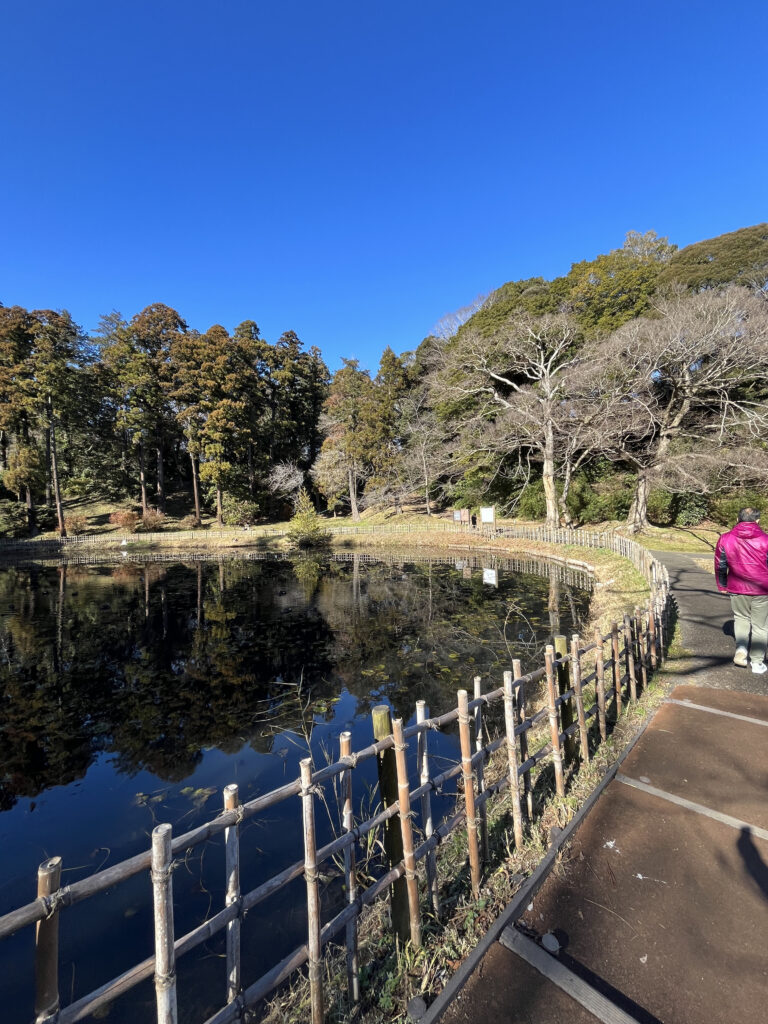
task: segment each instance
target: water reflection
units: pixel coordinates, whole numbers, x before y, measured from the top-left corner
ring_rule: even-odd
[[[310,750],[318,763],[338,750],[338,732],[351,728],[355,747],[370,742],[369,708],[386,700],[407,721],[422,698],[435,715],[454,706],[456,690],[482,675],[485,689],[498,685],[513,656],[533,668],[553,632],[580,629],[589,606],[585,580],[559,567],[492,558],[425,556],[380,557],[357,553],[333,557],[155,560],[116,556],[112,564],[25,564],[0,570],[0,811],[0,842],[3,853],[0,914],[33,897],[36,864],[56,852],[64,857],[66,883],[147,847],[147,835],[157,820],[170,821],[180,832],[215,814],[222,785],[237,780],[243,801],[296,777],[298,760]],[[85,944],[114,920],[114,901],[103,914],[89,909],[87,935],[63,937],[63,969],[72,969],[74,998],[148,954],[152,927],[145,904],[128,885],[110,899],[123,902],[125,940],[119,950],[103,949],[94,959]],[[274,809],[243,838],[254,847],[245,884],[254,885],[298,858],[301,840],[295,806]],[[295,945],[303,924],[287,891],[268,908],[271,930],[251,942],[248,967],[252,978]],[[219,892],[223,872],[210,877],[201,852],[179,876],[178,929],[198,924]],[[30,988],[29,937],[21,935],[0,951],[9,967],[0,992],[24,1020]],[[434,757],[453,757],[455,739],[435,736]],[[360,772],[363,785],[373,786],[372,764]],[[483,582],[483,569],[496,572],[495,586]],[[144,878],[134,888],[144,894]],[[182,881],[190,888],[182,901]]]

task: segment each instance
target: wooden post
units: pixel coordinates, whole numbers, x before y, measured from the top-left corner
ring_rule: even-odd
[[[517,750],[517,742],[515,734],[516,718],[516,706],[512,673],[506,670],[503,675],[505,723],[508,760],[509,783],[512,802],[513,828],[516,849],[522,848],[523,836],[519,780],[519,766]]]
[[[648,653],[647,635],[643,625],[642,609],[636,606],[634,618],[636,637],[638,659],[640,668],[640,683],[641,693],[647,689]]]
[[[564,774],[560,739],[560,729],[556,705],[557,689],[555,678],[555,653],[553,645],[547,645],[545,651],[545,665],[549,716],[551,736],[553,761],[555,774],[556,791],[558,796],[565,796]]]
[[[465,803],[471,882],[473,894],[476,898],[479,894],[480,882],[480,861],[475,812],[475,802],[474,779],[471,762],[471,752],[468,707],[468,696],[466,690],[458,690],[459,728]]]
[[[619,628],[617,622],[613,622],[611,626],[611,637],[613,668],[614,689],[615,695],[616,713],[617,719],[622,712],[622,687],[619,639]]]
[[[533,796],[529,769],[523,773],[523,784],[525,796],[526,813],[529,823],[533,818]],[[525,684],[521,682],[517,690],[517,713],[518,719],[521,724],[526,721],[527,716]],[[528,760],[528,738],[527,731],[522,731],[519,738],[520,750],[520,758],[523,763]],[[518,682],[522,677],[522,668],[520,659],[513,659],[513,680]]]
[[[404,942],[410,937],[410,923],[406,882],[405,877],[400,877],[390,887],[392,931]],[[378,755],[377,761],[380,796],[384,810],[397,802],[398,796],[396,762],[394,749],[390,748]],[[388,868],[394,867],[403,860],[402,834],[398,823],[394,817],[387,820],[384,831],[384,845]],[[392,729],[390,710],[388,705],[378,705],[372,709],[373,732],[375,740],[379,741],[391,735]]]
[[[480,834],[481,852],[484,863],[488,864],[489,856],[487,821],[487,805],[485,802],[479,809],[478,816],[480,827]],[[482,751],[484,743],[483,718],[482,705],[478,705],[474,710],[475,742],[476,753]],[[484,757],[479,762],[476,770],[477,774],[477,789],[479,794],[485,791],[484,764]],[[480,676],[474,676],[474,699],[480,698],[482,694],[482,680]]]
[[[308,947],[308,968],[311,1002],[311,1024],[324,1024],[324,1005],[322,983],[322,967],[320,938],[321,932],[321,910],[316,857],[316,844],[314,810],[314,795],[312,787],[312,758],[305,758],[300,761],[304,846],[304,871],[307,893]]]
[[[426,864],[427,882],[431,905],[436,918],[440,919],[440,905],[435,851],[431,850],[426,857]],[[423,730],[418,733],[417,748],[417,755],[420,777],[420,785],[427,785],[430,779],[428,749],[428,730]],[[432,835],[434,830],[432,815],[430,794],[428,789],[421,798],[421,812],[422,826],[426,840]],[[418,700],[416,706],[417,722],[423,722],[430,716],[425,700]]]
[[[571,671],[568,662],[564,661],[568,653],[568,645],[566,637],[562,635],[555,635],[554,640],[554,647],[557,657],[557,673],[558,691],[561,696],[571,687]],[[561,731],[565,731],[574,721],[574,712],[572,699],[560,703],[560,713]],[[569,736],[565,738],[563,750],[565,766],[570,765],[576,759],[576,740],[574,736]]]
[[[59,919],[58,910],[54,907],[53,911],[36,925],[35,983],[36,987],[34,1008],[36,1024],[43,1024],[47,1021],[54,1021],[59,1011],[59,991],[58,984],[59,958],[58,954],[59,938]],[[62,857],[56,856],[45,861],[38,867],[37,886],[37,897],[49,897],[60,888]]]
[[[355,915],[346,926],[346,960],[349,998],[354,1005],[359,1001],[359,974],[357,928],[357,918]],[[345,883],[348,904],[354,904],[357,897],[356,866],[355,844],[345,847],[344,856]],[[343,830],[348,833],[354,828],[354,820],[352,800],[352,770],[348,769],[343,773],[341,782],[343,801]],[[352,753],[352,734],[348,730],[340,734],[340,753],[342,758],[349,757]]]
[[[166,823],[157,826],[152,830],[151,874],[153,891],[155,950],[155,987],[158,1024],[177,1024],[177,1012],[174,933],[173,895],[171,873],[173,868],[172,849],[172,826]]]
[[[625,652],[627,671],[629,681],[630,697],[634,702],[637,698],[637,682],[634,653],[634,640],[632,622],[629,615],[625,614],[623,620],[623,625]]]
[[[241,949],[240,945],[241,917],[239,912],[238,916],[227,924],[226,939],[227,1003],[231,1003],[241,992]],[[229,906],[239,901],[241,893],[240,887],[239,840],[239,823],[224,829],[226,887],[225,906]],[[237,784],[231,784],[224,787],[224,811],[236,811],[239,806],[239,790]]]
[[[603,643],[600,627],[596,627],[594,633],[594,642],[596,646],[596,697],[598,708],[598,720],[600,736],[603,742],[607,739],[606,709]]]
[[[657,629],[656,628],[656,604],[654,599],[656,591],[649,601],[648,606],[648,620],[650,639],[650,649],[651,671],[656,672],[658,665]]]
[[[411,942],[414,948],[421,949],[421,924],[420,917],[418,881],[414,851],[410,804],[410,792],[406,756],[407,746],[404,739],[402,719],[397,719],[393,722],[398,790],[399,815],[404,855],[405,878],[408,898],[410,933]]]
[[[571,671],[578,719],[581,753],[584,762],[589,763],[590,759],[588,735],[581,682],[581,663],[580,640],[578,634],[573,634],[571,641]]]

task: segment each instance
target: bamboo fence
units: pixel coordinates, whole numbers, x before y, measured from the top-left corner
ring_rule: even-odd
[[[242,804],[235,785],[224,788],[222,813],[202,826],[174,837],[169,823],[154,828],[150,850],[61,888],[61,858],[53,857],[39,866],[37,899],[0,918],[0,940],[33,925],[36,930],[36,988],[34,1003],[36,1024],[72,1024],[108,1005],[146,979],[154,978],[158,1024],[177,1022],[177,961],[221,931],[226,935],[226,1003],[204,1024],[224,1024],[245,1019],[247,1012],[306,964],[311,988],[312,1024],[321,1024],[324,1018],[323,951],[332,940],[346,944],[349,998],[353,1004],[359,997],[357,922],[363,910],[402,879],[408,935],[414,946],[421,945],[421,911],[440,915],[434,851],[454,830],[466,830],[472,890],[479,892],[485,859],[484,824],[488,802],[506,791],[510,800],[515,845],[523,843],[524,822],[532,818],[534,776],[547,762],[553,764],[557,794],[565,793],[566,772],[589,760],[592,747],[607,736],[607,714],[618,715],[624,702],[636,700],[654,667],[663,659],[669,627],[669,585],[666,570],[636,543],[607,535],[594,535],[594,540],[630,559],[649,581],[651,599],[604,634],[596,631],[591,641],[573,635],[568,652],[558,656],[554,645],[546,646],[545,665],[522,676],[518,660],[503,678],[503,685],[487,693],[459,691],[455,708],[433,719],[422,701],[417,705],[414,723],[407,727],[399,719],[375,743],[353,753],[349,733],[341,734],[339,760],[317,769],[309,758],[302,760],[300,778]],[[155,928],[155,954],[65,1007],[59,1006],[58,919],[63,911],[134,876],[150,872]],[[245,915],[294,880],[303,877],[306,885],[307,940],[246,988],[241,975],[240,925]],[[301,859],[245,894],[240,889],[240,825],[296,795],[301,797],[304,853]],[[185,935],[175,936],[172,873],[176,858],[221,834],[225,839],[224,907]],[[352,777],[357,766],[371,759],[384,760],[395,757],[394,790],[380,812],[356,823],[352,806]],[[368,833],[387,825],[398,833],[397,858],[366,888],[361,887],[355,871],[356,846]],[[343,858],[347,904],[329,920],[322,921],[318,868],[332,858]],[[338,783],[343,799],[342,834],[318,848],[314,809],[324,787]],[[457,763],[436,775],[429,756],[429,734],[458,722],[461,755]],[[453,779],[463,780],[462,793],[453,815],[438,824],[433,817],[430,798]],[[584,531],[530,531],[530,539],[572,544],[587,538]],[[496,704],[503,713],[503,734],[491,741],[483,724],[483,712]],[[507,770],[491,784],[482,772],[491,754],[505,748]],[[416,779],[409,778],[406,759],[409,741],[416,755]],[[529,714],[530,699],[545,684],[544,706]],[[545,742],[531,753],[531,739],[545,731]],[[577,753],[569,759],[568,742],[572,739]],[[411,823],[415,815],[420,818],[418,832]]]

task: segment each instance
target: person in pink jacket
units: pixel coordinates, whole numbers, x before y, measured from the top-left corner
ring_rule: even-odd
[[[764,660],[768,635],[768,535],[759,526],[760,512],[753,508],[743,508],[738,515],[738,521],[733,529],[720,536],[715,549],[715,572],[718,589],[730,595],[734,619],[734,630],[736,649],[733,660],[736,665],[746,666],[750,660],[752,673],[764,674],[768,669]]]

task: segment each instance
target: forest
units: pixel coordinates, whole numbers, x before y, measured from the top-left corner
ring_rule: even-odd
[[[348,359],[331,375],[317,347],[306,348],[290,329],[270,343],[251,319],[229,331],[217,323],[201,333],[169,306],[156,302],[127,319],[117,313],[106,314],[90,336],[65,311],[0,305],[0,536],[81,533],[89,526],[77,509],[98,498],[111,506],[110,522],[128,530],[161,528],[170,504],[184,512],[173,521],[184,528],[200,527],[207,516],[220,525],[240,526],[288,516],[302,488],[307,488],[318,507],[359,518],[363,509],[436,511],[494,503],[503,514],[564,525],[625,520],[633,533],[652,525],[694,525],[707,517],[726,524],[742,504],[761,502],[768,493],[768,224],[759,224],[680,249],[654,232],[629,232],[621,248],[573,264],[567,276],[512,281],[439,321],[428,337],[400,356],[387,346],[374,375]]]

